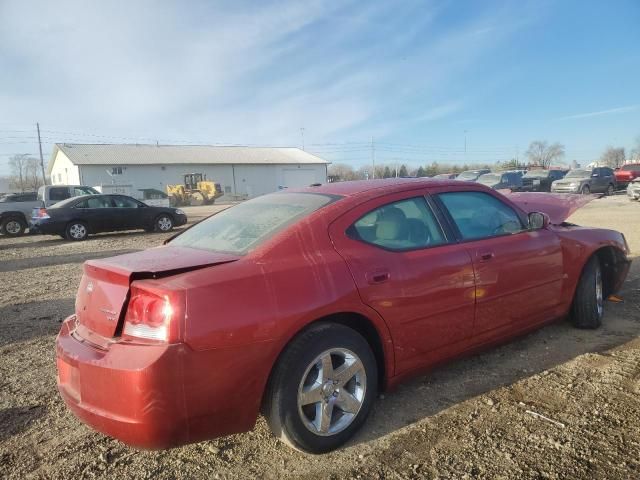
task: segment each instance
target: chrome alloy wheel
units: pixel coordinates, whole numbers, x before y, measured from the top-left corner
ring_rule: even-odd
[[[602,281],[601,272],[599,268],[595,271],[595,289],[597,312],[600,318],[603,314],[603,285]]]
[[[172,227],[172,223],[171,219],[165,216],[164,216],[157,220],[157,222],[158,228],[162,231],[169,231]]]
[[[69,229],[69,233],[73,239],[83,239],[87,234],[87,230],[85,226],[81,224],[73,224]]]
[[[15,220],[9,220],[5,225],[5,229],[7,233],[11,235],[15,235],[20,233],[22,229],[22,226],[19,221]]]
[[[321,353],[307,368],[298,389],[298,410],[302,421],[306,428],[315,434],[322,436],[329,436],[340,432],[347,428],[357,416],[365,399],[367,382],[365,368],[359,357],[351,351],[343,348],[334,348]]]

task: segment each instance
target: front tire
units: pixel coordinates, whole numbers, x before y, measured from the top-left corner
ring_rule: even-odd
[[[378,374],[376,360],[367,341],[355,330],[339,324],[319,323],[309,328],[292,340],[280,357],[270,381],[265,397],[265,415],[272,432],[287,444],[299,450],[315,454],[326,453],[342,446],[365,422],[377,392]]]
[[[155,219],[154,226],[154,230],[157,232],[168,232],[172,230],[174,225],[173,220],[170,216],[166,214],[162,214]]]
[[[10,237],[16,237],[24,235],[26,231],[27,227],[26,223],[20,218],[10,217],[2,222],[2,224],[0,227],[0,233]]]
[[[590,194],[590,187],[588,185],[584,185],[581,189],[581,194],[585,195]]]
[[[86,224],[82,222],[78,221],[73,221],[68,224],[65,230],[65,238],[72,241],[82,241],[88,239],[88,228]]]
[[[602,323],[604,303],[603,290],[602,272],[599,260],[596,256],[592,256],[586,264],[583,270],[577,286],[572,305],[570,315],[571,322],[575,327],[583,329],[595,329],[600,327]]]

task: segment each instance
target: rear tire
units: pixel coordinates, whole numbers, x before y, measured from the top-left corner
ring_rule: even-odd
[[[584,329],[595,329],[601,327],[604,310],[603,286],[601,266],[597,256],[592,256],[584,267],[576,289],[573,302],[571,307],[570,316],[571,323],[577,328]]]
[[[12,237],[16,237],[21,236],[25,233],[27,228],[27,224],[22,219],[15,217],[11,217],[2,221],[2,223],[0,226],[0,233],[7,236]]]
[[[588,185],[584,185],[581,189],[580,193],[584,195],[590,194],[590,187]]]
[[[264,412],[272,432],[291,447],[305,452],[317,454],[325,453],[340,447],[359,429],[366,420],[377,392],[378,374],[376,360],[368,343],[359,333],[343,325],[327,323],[319,323],[307,329],[290,342],[276,364],[265,395]]]
[[[65,238],[72,241],[82,241],[88,239],[88,228],[86,224],[80,221],[71,221],[67,226],[65,230]]]
[[[607,188],[606,193],[607,196],[611,196],[613,195],[615,191],[614,186],[613,184],[609,184]]]
[[[162,215],[158,216],[154,222],[154,230],[157,232],[168,232],[172,230],[174,225],[173,219],[169,215],[165,214],[160,214]]]

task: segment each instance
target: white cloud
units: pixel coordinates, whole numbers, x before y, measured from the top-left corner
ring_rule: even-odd
[[[463,74],[514,32],[511,9],[495,9],[470,20],[435,25],[444,5],[415,0],[407,2],[371,3],[314,0],[305,2],[171,2],[131,1],[87,2],[78,0],[40,1],[3,0],[0,4],[0,97],[5,122],[24,126],[40,121],[44,129],[119,136],[207,142],[297,144],[303,126],[309,142],[349,136],[363,138],[390,134],[415,121],[434,121],[460,112],[464,103],[448,90],[451,80]],[[50,140],[81,140],[88,137],[67,138],[49,133]]]

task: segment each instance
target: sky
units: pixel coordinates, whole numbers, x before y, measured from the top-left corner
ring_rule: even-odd
[[[282,1],[72,1],[0,0],[0,174],[9,173],[8,159],[16,153],[39,154],[35,124],[40,122],[46,163],[56,142],[97,143],[225,144],[299,146],[330,161],[359,167],[371,163],[372,149],[377,162],[419,164],[493,162],[523,157],[529,143],[535,139],[564,144],[567,162],[587,163],[597,158],[608,145],[633,148],[640,131],[640,0],[584,1],[496,1]]]

